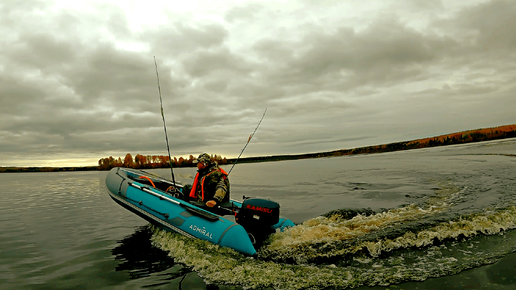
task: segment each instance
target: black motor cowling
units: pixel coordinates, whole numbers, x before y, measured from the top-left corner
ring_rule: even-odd
[[[259,245],[271,234],[276,231],[271,227],[279,222],[279,214],[280,208],[279,203],[269,200],[253,198],[244,200],[244,201],[240,210],[236,216],[236,221],[245,228],[250,235],[252,239],[254,239],[253,243]]]

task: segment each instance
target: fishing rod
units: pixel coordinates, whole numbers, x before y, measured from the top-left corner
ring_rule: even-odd
[[[154,57],[155,66],[156,72],[158,89],[160,100],[161,114],[163,122],[164,127],[164,131],[166,139],[167,148],[171,172],[172,180],[175,187],[176,184],[173,171],[172,162],[169,146],[168,135],[167,133],[165,119],[163,109],[162,98],[161,94],[160,83],[156,59],[155,55]]]
[[[240,158],[242,154],[250,142],[252,138],[256,132],[262,121],[266,113],[267,109],[268,108],[266,108],[257,126],[254,131],[249,137],[247,142],[241,151],[239,155],[233,164],[233,165],[230,169],[227,175],[229,176],[229,175],[236,164]]]

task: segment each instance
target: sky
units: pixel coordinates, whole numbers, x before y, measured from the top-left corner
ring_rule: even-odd
[[[516,123],[516,3],[511,0],[352,0],[168,1],[101,1],[1,0],[0,8],[0,166],[94,166],[100,158],[133,155],[168,155],[154,57],[157,65],[166,126],[172,156],[196,156],[203,152],[229,157],[237,157],[267,109],[262,122],[242,157],[319,152],[404,141],[461,131]]]

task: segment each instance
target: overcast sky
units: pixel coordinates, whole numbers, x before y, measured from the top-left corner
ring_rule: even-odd
[[[166,123],[172,156],[198,155],[203,152],[230,157],[238,155],[266,109],[265,118],[243,156],[308,153],[396,142],[454,132],[516,123],[516,3],[512,1],[446,0],[402,0],[194,1],[64,1],[1,0],[0,8],[0,166],[47,166],[96,165],[99,158],[141,154],[167,155],[153,56],[157,58]]]

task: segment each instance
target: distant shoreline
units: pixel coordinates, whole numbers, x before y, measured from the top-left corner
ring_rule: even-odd
[[[443,146],[472,143],[495,140],[507,139],[516,137],[516,124],[490,128],[478,129],[454,133],[409,141],[405,141],[399,142],[348,149],[342,149],[324,152],[287,155],[277,155],[254,157],[247,157],[239,159],[237,163],[250,163],[280,161],[306,159],[341,156],[352,155],[382,153]],[[0,173],[46,172],[89,171],[105,171],[111,169],[109,168],[98,166],[70,167],[0,167]],[[168,164],[164,165],[155,163],[139,168],[143,169],[164,168],[169,168]],[[237,160],[236,158],[224,159],[223,165],[231,165]],[[188,167],[193,167],[194,165],[190,163],[183,163],[182,166],[177,166],[173,168]],[[106,159],[101,159],[99,163]]]

